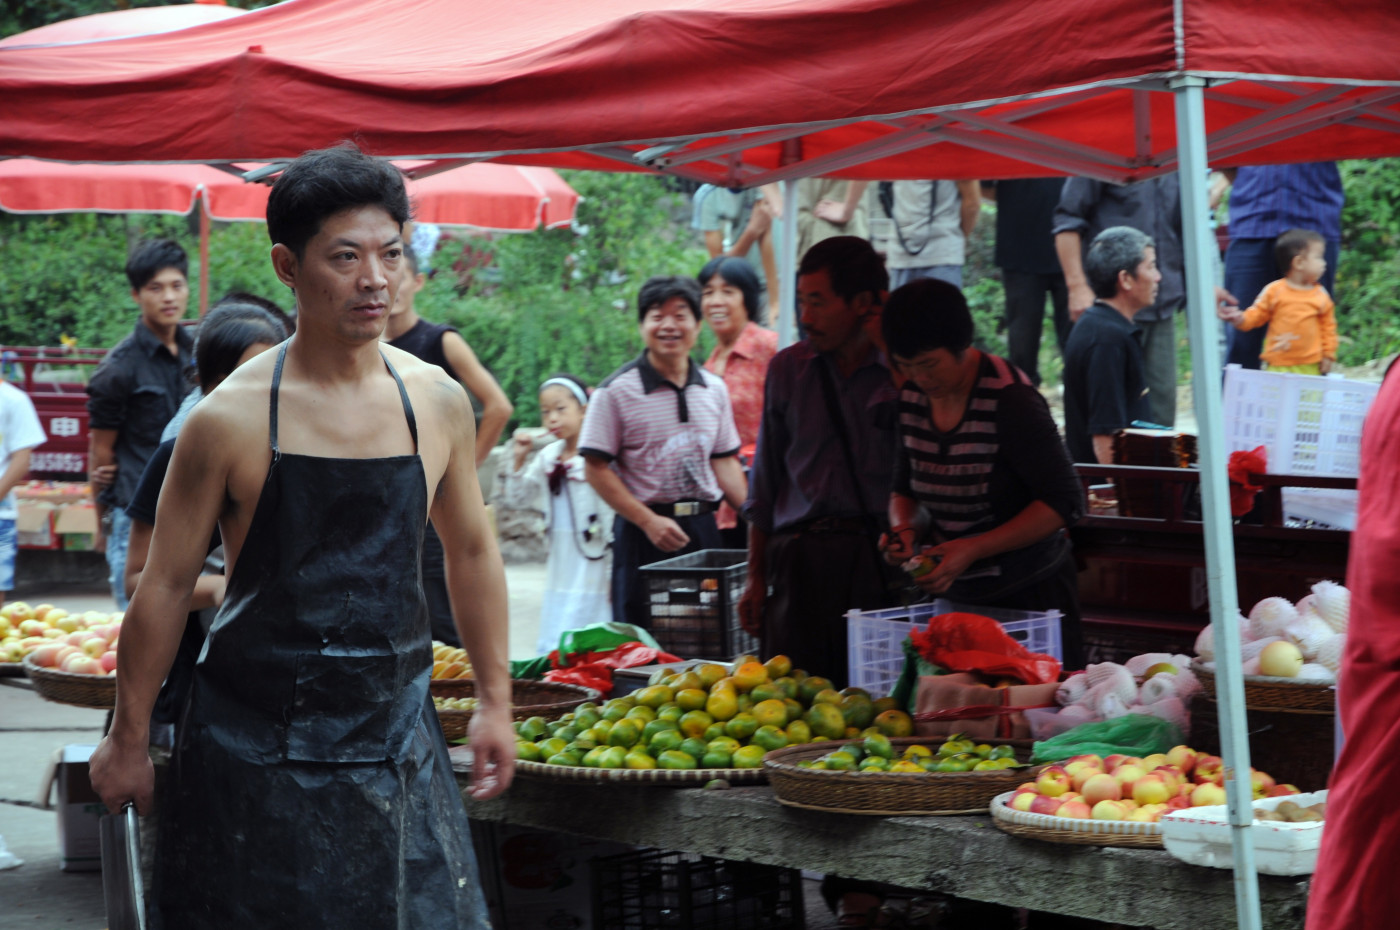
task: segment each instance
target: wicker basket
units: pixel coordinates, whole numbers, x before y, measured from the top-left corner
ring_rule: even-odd
[[[1006,805],[1015,792],[1008,792],[993,799],[990,808],[994,823],[998,828],[1011,835],[1060,844],[1127,847],[1159,849],[1163,847],[1160,824],[1148,822],[1110,821],[1073,819],[1013,810]]]
[[[115,707],[116,677],[111,675],[75,674],[37,665],[28,655],[23,662],[23,667],[38,694],[49,701],[83,707],[107,710]]]
[[[788,747],[768,753],[763,761],[778,802],[791,807],[831,812],[883,816],[959,815],[985,812],[992,798],[1025,782],[1038,768],[958,773],[932,773],[852,772],[799,768],[796,763],[816,759],[839,747],[839,742],[821,742]],[[897,750],[916,744],[938,743],[938,738],[912,737],[890,740]],[[1017,747],[1017,759],[1029,759],[1029,741],[1001,741]]]
[[[766,781],[765,770],[761,768],[693,769],[620,769],[557,765],[520,760],[516,764],[517,775],[552,781],[572,783],[626,783],[681,787],[697,787],[716,779],[724,779],[732,785],[748,785],[761,784]]]
[[[1260,711],[1331,715],[1335,713],[1335,682],[1331,682],[1275,677],[1245,675],[1245,708]],[[1213,669],[1207,668],[1198,660],[1193,660],[1191,668],[1202,686],[1203,693],[1212,699],[1216,698],[1216,677]]]
[[[584,702],[598,700],[601,696],[600,691],[573,684],[528,680],[512,680],[512,715],[517,722],[537,715],[549,721],[558,718]],[[446,738],[450,740],[465,738],[473,710],[446,710],[439,708],[437,712]],[[474,679],[433,679],[429,685],[433,697],[473,697],[475,692]]]

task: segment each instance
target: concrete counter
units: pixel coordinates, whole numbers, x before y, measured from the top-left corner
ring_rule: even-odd
[[[518,777],[506,796],[482,803],[463,796],[471,818],[752,862],[826,872],[1000,904],[1163,930],[1222,930],[1236,926],[1232,872],[1188,866],[1163,851],[1059,845],[1012,837],[997,829],[989,816],[883,818],[820,813],[781,806],[767,787],[706,791],[657,787],[565,784]],[[1263,927],[1278,930],[1302,928],[1308,881],[1260,875]]]

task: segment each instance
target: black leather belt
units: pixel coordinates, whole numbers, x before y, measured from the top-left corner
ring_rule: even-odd
[[[718,511],[719,501],[680,501],[672,503],[651,503],[647,505],[649,509],[660,515],[668,517],[682,517],[697,516]]]

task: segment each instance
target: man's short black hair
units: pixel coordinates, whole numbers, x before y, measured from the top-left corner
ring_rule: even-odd
[[[764,305],[761,299],[763,286],[754,268],[746,259],[732,256],[717,256],[706,263],[696,277],[703,290],[713,276],[719,275],[726,283],[738,288],[742,295],[744,306],[750,320],[760,324],[764,323]]]
[[[912,281],[891,293],[884,306],[881,323],[887,350],[890,354],[907,360],[929,351],[944,349],[957,356],[971,345],[974,333],[974,325],[965,297],[959,288],[943,280],[926,278]]]
[[[695,279],[681,276],[657,276],[649,279],[642,285],[638,295],[638,321],[643,320],[650,309],[664,304],[674,298],[682,298],[688,305],[698,322],[701,318],[700,302],[701,298],[701,290]]]
[[[292,162],[274,183],[267,205],[267,221],[269,237],[273,243],[285,245],[300,259],[308,241],[318,233],[325,219],[344,210],[368,206],[379,206],[401,227],[411,217],[411,211],[402,174],[392,164],[365,155],[352,143],[344,142],[330,148],[307,152]]]
[[[172,268],[180,272],[181,276],[188,277],[188,259],[185,250],[177,243],[168,239],[151,239],[140,242],[132,252],[125,266],[125,272],[133,290],[140,290],[161,271],[167,268]]]
[[[878,305],[882,293],[888,289],[889,276],[882,259],[867,239],[853,236],[836,236],[821,241],[810,247],[802,258],[797,271],[798,276],[812,274],[825,270],[828,275],[832,291],[848,302],[860,293],[869,292]]]
[[[1083,260],[1085,276],[1095,296],[1101,299],[1111,299],[1118,293],[1118,277],[1121,271],[1135,276],[1139,265],[1143,261],[1146,249],[1155,245],[1150,236],[1132,227],[1116,226],[1103,230],[1091,242]]]
[[[1286,276],[1291,270],[1293,259],[1297,256],[1305,253],[1312,243],[1326,243],[1325,237],[1317,231],[1299,228],[1295,228],[1286,231],[1276,239],[1275,248],[1276,259],[1281,273]]]

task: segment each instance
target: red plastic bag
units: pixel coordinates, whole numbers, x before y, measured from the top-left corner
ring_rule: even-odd
[[[654,647],[638,642],[626,642],[610,650],[575,653],[567,656],[563,667],[557,667],[543,675],[546,681],[576,684],[600,690],[605,694],[610,693],[613,687],[612,670],[655,664],[665,664],[679,662],[679,658]],[[560,664],[556,653],[551,653],[551,660],[556,666]]]
[[[1025,684],[1039,684],[1056,681],[1061,671],[1061,663],[1052,656],[1031,652],[1007,634],[996,620],[971,613],[948,613],[931,618],[926,629],[912,631],[910,638],[916,650],[928,662],[950,672],[980,672],[984,674],[1014,678]]]
[[[1267,469],[1267,447],[1261,446],[1249,451],[1238,450],[1230,454],[1226,472],[1230,483],[1230,501],[1232,515],[1238,517],[1248,513],[1253,509],[1255,498],[1263,486],[1251,484],[1250,475],[1266,473]]]

